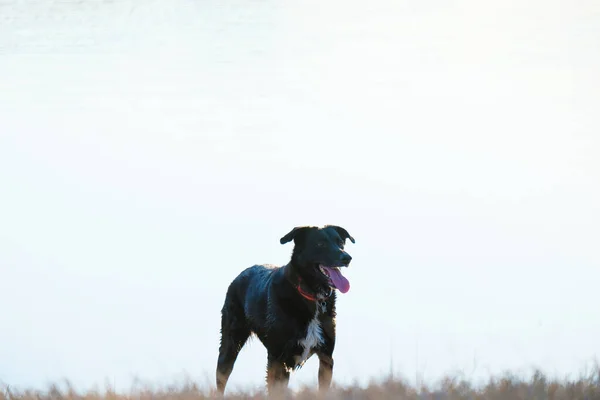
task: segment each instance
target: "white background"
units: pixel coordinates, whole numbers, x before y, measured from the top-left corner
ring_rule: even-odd
[[[352,289],[339,297],[335,379],[338,383],[365,382],[390,371],[428,381],[459,370],[475,380],[508,369],[526,374],[534,365],[553,375],[577,374],[600,350],[600,316],[597,303],[600,260],[600,7],[596,1],[326,1],[277,2],[173,0],[57,1],[1,0],[0,11],[0,380],[11,385],[40,387],[65,377],[82,389],[108,380],[120,390],[129,388],[133,375],[160,384],[185,374],[212,385],[217,355],[220,311],[226,287],[239,271],[255,263],[287,263],[292,247],[279,245],[278,239],[296,225],[333,223],[346,227],[357,240],[347,248],[355,259],[346,273]],[[257,339],[242,351],[230,382],[232,387],[262,387],[267,353]],[[313,359],[292,378],[292,387],[316,382],[317,362]]]

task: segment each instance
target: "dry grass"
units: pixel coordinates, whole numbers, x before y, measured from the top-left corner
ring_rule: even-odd
[[[326,399],[395,399],[418,400],[488,400],[529,399],[570,400],[574,399],[589,400],[600,400],[600,369],[597,365],[592,372],[576,380],[561,380],[549,379],[540,372],[535,372],[530,380],[508,375],[491,379],[486,384],[476,385],[460,378],[446,378],[434,386],[417,388],[399,379],[388,379],[377,382],[373,382],[365,387],[356,386],[340,387],[334,386],[326,396],[319,396],[314,388],[304,388],[286,398],[300,400],[317,398]],[[133,389],[128,393],[117,393],[109,386],[103,391],[90,391],[86,393],[78,393],[67,382],[61,387],[53,385],[46,390],[27,390],[17,391],[4,384],[0,394],[0,400],[165,400],[169,399],[182,400],[196,400],[217,398],[213,388],[205,388],[189,380],[181,383],[161,388],[146,387]],[[228,393],[226,399],[263,399],[267,397],[263,391]]]

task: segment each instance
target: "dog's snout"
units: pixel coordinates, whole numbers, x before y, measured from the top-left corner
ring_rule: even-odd
[[[341,257],[341,261],[346,265],[348,265],[352,259],[352,257],[347,253],[343,253]]]

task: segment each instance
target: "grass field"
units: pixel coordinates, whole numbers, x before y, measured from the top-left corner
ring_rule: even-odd
[[[430,387],[425,386],[417,388],[399,379],[381,379],[363,387],[359,386],[334,387],[325,395],[319,395],[313,387],[307,387],[289,394],[286,398],[295,399],[367,399],[472,400],[544,399],[555,400],[600,400],[600,369],[597,365],[592,371],[576,379],[551,380],[538,371],[528,380],[507,374],[490,379],[487,383],[479,385],[457,378],[449,377]],[[67,382],[60,385],[52,385],[44,390],[16,390],[4,384],[0,395],[0,400],[116,400],[164,400],[168,399],[185,400],[194,400],[218,398],[212,388],[189,381],[160,388],[155,388],[151,386],[139,387],[128,392],[115,392],[109,385],[105,390],[78,393]],[[228,392],[225,398],[236,399],[263,399],[267,397],[263,389],[243,392]]]

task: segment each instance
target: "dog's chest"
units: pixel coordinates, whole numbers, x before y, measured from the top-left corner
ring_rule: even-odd
[[[313,353],[315,349],[324,343],[323,330],[319,317],[322,311],[321,306],[317,305],[313,318],[309,322],[306,331],[305,336],[300,338],[298,341],[302,351],[300,355],[295,356],[296,366],[298,367],[302,366]]]

